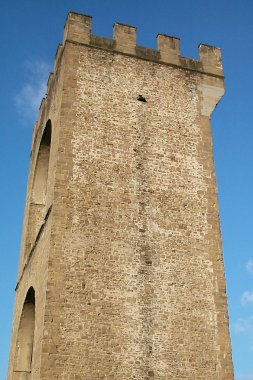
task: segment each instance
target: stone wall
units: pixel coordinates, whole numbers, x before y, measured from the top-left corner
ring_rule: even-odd
[[[90,35],[91,26],[90,17],[71,13],[65,26],[64,45],[57,50],[55,74],[51,76],[48,85],[48,97],[42,104],[40,118],[34,133],[42,135],[41,125],[45,125],[49,118],[52,122],[52,136],[47,207],[53,206],[37,245],[25,262],[21,253],[18,289],[16,300],[11,359],[14,354],[18,323],[26,288],[37,281],[34,287],[41,296],[36,301],[36,321],[35,348],[38,355],[35,359],[31,379],[96,380],[192,379],[233,380],[233,375],[220,232],[216,182],[214,173],[210,119],[211,113],[223,93],[223,80],[219,49],[202,45],[200,49],[200,62],[182,58],[179,54],[179,39],[159,34],[157,51],[136,46],[135,27],[118,24],[114,26],[114,41]]]

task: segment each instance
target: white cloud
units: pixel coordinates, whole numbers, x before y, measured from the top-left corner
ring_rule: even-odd
[[[253,305],[253,291],[252,293],[248,291],[245,291],[242,296],[241,301],[243,305],[247,304],[248,303],[252,303]]]
[[[246,265],[246,268],[249,273],[253,275],[253,260],[249,260]]]
[[[30,61],[25,63],[25,68],[29,77],[20,90],[15,96],[15,103],[18,110],[21,115],[26,119],[35,120],[38,114],[39,107],[42,99],[45,96],[47,80],[50,72],[50,68],[49,64],[43,61],[36,61],[32,62]]]
[[[252,316],[248,318],[242,318],[238,319],[236,323],[233,325],[235,333],[239,334],[248,333],[252,333],[253,331],[253,316]]]

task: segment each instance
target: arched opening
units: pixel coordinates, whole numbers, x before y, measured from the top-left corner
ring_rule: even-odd
[[[30,202],[29,207],[29,212],[28,223],[26,231],[25,256],[29,254],[31,250],[35,243],[37,235],[39,232],[41,227],[44,222],[45,212],[46,212],[45,207],[47,202],[48,180],[50,157],[51,140],[52,130],[52,126],[50,118],[46,124],[41,138],[40,145],[38,151],[33,180],[32,185]]]
[[[48,173],[50,153],[51,139],[52,127],[49,119],[44,130],[41,141],[38,153],[36,165],[32,190],[32,203],[43,205],[45,205],[46,200],[47,184]]]
[[[34,340],[35,318],[35,292],[33,287],[30,287],[27,293],[26,298],[24,303],[19,326],[17,338],[16,349],[14,361],[13,380],[30,380],[32,371],[32,364],[33,348]]]

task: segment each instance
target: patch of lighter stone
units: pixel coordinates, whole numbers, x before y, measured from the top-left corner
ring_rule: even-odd
[[[147,223],[148,229],[152,234],[152,232],[155,233],[159,233],[161,235],[168,236],[169,234],[169,230],[161,227],[153,220],[150,219]]]
[[[203,116],[207,116],[210,117],[217,104],[221,98],[224,94],[224,88],[205,84],[201,83],[198,88],[202,96],[201,97],[201,112]]]

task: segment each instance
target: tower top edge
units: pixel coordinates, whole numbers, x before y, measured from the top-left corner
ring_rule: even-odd
[[[90,46],[134,56],[144,59],[179,66],[179,67],[212,75],[223,76],[222,62],[221,57],[221,52],[220,48],[201,43],[198,47],[199,55],[199,60],[182,57],[180,53],[180,38],[161,33],[157,33],[157,49],[152,49],[137,45],[137,27],[119,22],[115,22],[113,26],[113,37],[112,39],[94,35],[91,33],[92,29],[92,16],[72,11],[70,11],[67,16],[64,28],[63,46],[66,41],[84,44]]]

